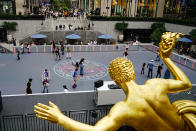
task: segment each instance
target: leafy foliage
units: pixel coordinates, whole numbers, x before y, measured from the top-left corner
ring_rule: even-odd
[[[125,23],[124,21],[121,23],[116,23],[115,25],[115,29],[119,31],[123,31],[124,30],[128,27],[128,23]]]
[[[152,33],[150,37],[152,41],[156,42],[154,43],[157,44],[161,41],[161,37],[164,32],[165,32],[165,28],[161,27],[162,28],[156,28],[153,33]]]
[[[158,28],[165,28],[164,25],[164,23],[160,22],[156,23],[153,23],[151,26],[152,29],[154,30]]]
[[[189,33],[191,36],[193,41],[196,42],[196,29],[194,29]]]
[[[52,0],[51,3],[51,8],[54,8],[52,9],[56,11],[63,10],[69,11],[69,8],[71,8],[71,1],[69,0]]]
[[[1,26],[7,30],[8,32],[11,31],[16,31],[16,26],[19,25],[15,22],[4,22]]]

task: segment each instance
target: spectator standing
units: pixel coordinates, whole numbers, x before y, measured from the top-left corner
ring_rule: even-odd
[[[55,52],[56,54],[56,58],[57,60],[61,60],[60,50],[59,47],[57,47]]]
[[[28,94],[32,94],[31,86],[32,78],[29,78],[29,80],[26,86],[25,91],[26,96]]]
[[[145,70],[146,63],[143,63],[142,67],[141,74],[144,74],[144,70]]]
[[[157,54],[155,61],[160,61],[160,53],[158,51]]]
[[[153,76],[153,72],[154,62],[153,64],[154,60],[151,60],[148,64],[147,66],[148,70],[148,76],[146,77],[150,78],[148,77],[152,78]]]
[[[84,74],[84,64],[83,63],[85,59],[83,58],[82,58],[79,63],[80,71],[80,75],[83,76]]]
[[[17,60],[20,60],[20,52],[17,48],[16,50],[17,54]]]
[[[126,59],[128,55],[128,50],[125,50],[123,54]]]
[[[20,48],[21,46],[21,54],[25,53],[24,52],[24,44],[22,42]]]
[[[163,68],[163,64],[162,64],[158,66],[156,78],[158,77],[161,78],[161,73]]]
[[[62,42],[61,44],[61,52],[63,56],[64,54],[64,46]]]
[[[71,59],[71,52],[69,47],[67,47],[67,52],[66,59]]]
[[[167,69],[164,74],[164,79],[170,79],[171,77],[169,69],[167,67]]]

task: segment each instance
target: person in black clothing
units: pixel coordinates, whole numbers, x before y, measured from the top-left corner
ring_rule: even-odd
[[[16,50],[17,54],[17,60],[20,60],[20,52],[17,48]]]
[[[56,59],[61,60],[60,51],[59,47],[57,47],[55,52],[56,54]]]
[[[127,58],[128,54],[128,50],[125,50],[124,53],[123,53],[125,58]]]
[[[161,78],[161,73],[163,66],[163,64],[162,64],[158,66],[156,78],[158,77]]]
[[[64,54],[64,46],[62,42],[61,44],[61,52],[63,56]]]
[[[141,74],[144,74],[144,70],[145,70],[146,63],[143,63],[142,67]]]
[[[29,80],[26,86],[25,92],[26,96],[28,94],[32,94],[31,86],[32,78],[29,78]]]

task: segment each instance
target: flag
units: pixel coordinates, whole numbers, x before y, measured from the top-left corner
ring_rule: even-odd
[[[140,0],[140,4],[141,3],[144,1]]]
[[[148,4],[150,4],[150,0],[148,0]]]
[[[152,0],[153,5],[154,4],[154,0]]]
[[[179,0],[177,0],[177,4],[179,4]]]

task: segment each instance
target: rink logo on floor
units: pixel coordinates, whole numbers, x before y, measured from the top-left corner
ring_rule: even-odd
[[[93,80],[100,79],[106,76],[107,74],[107,67],[105,65],[98,63],[86,60],[85,59],[84,66],[84,75],[82,76],[80,76],[80,67],[78,71],[79,80]],[[75,68],[72,64],[73,61],[69,60],[69,61],[67,60],[65,61],[60,62],[54,66],[54,70],[55,74],[61,77],[68,79],[73,79],[73,73],[75,69]]]

